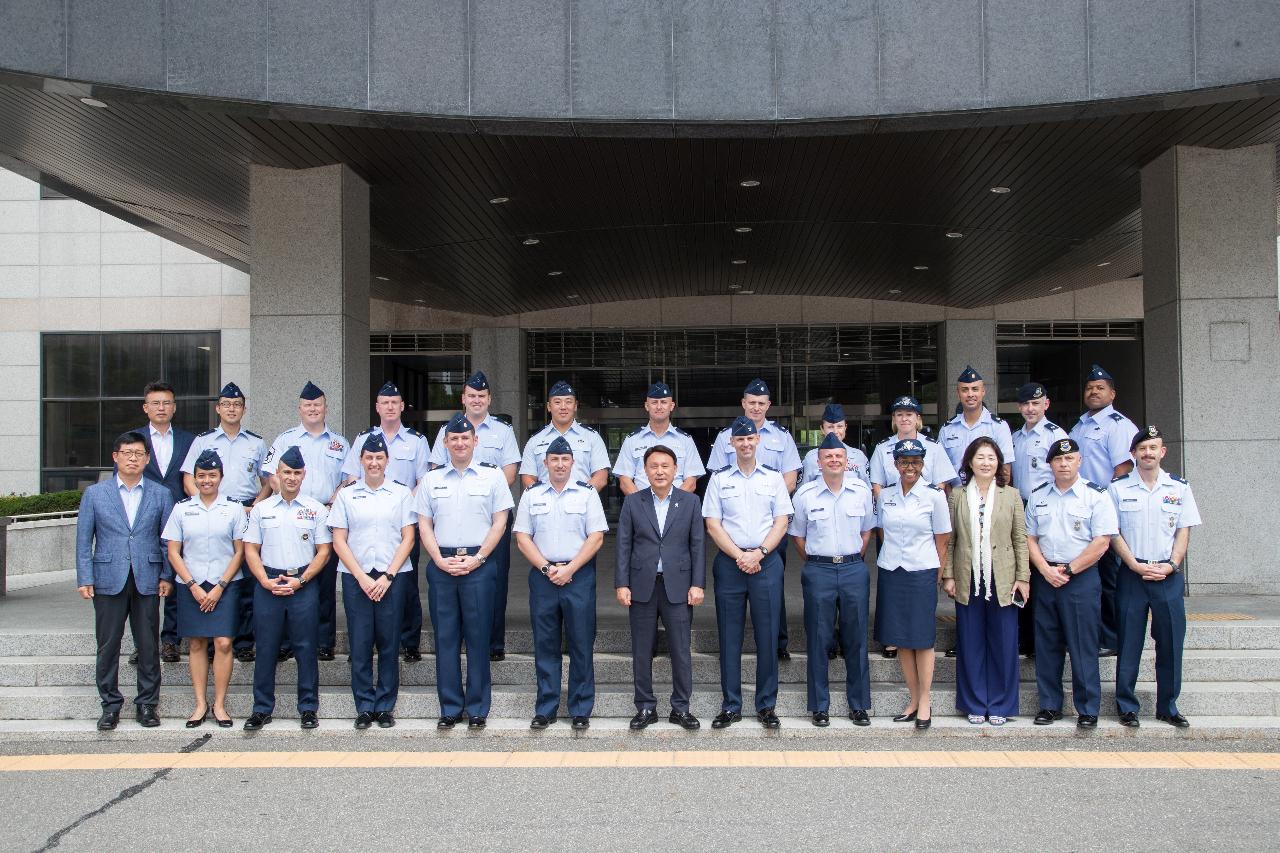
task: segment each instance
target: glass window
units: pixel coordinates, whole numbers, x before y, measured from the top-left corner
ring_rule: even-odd
[[[100,335],[94,334],[44,334],[43,377],[44,396],[58,398],[95,398],[99,396],[100,354]]]

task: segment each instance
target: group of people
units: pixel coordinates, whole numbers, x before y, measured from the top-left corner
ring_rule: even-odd
[[[647,423],[626,437],[612,467],[602,437],[577,420],[577,393],[560,381],[548,393],[549,422],[520,451],[512,428],[489,412],[492,395],[482,371],[466,380],[460,411],[430,440],[402,423],[404,397],[390,381],[375,396],[379,422],[350,443],[327,426],[325,394],[309,381],[299,394],[299,423],[271,443],[241,427],[246,398],[232,382],[219,391],[217,427],[196,437],[174,428],[175,391],[158,382],[144,389],[145,426],[115,439],[115,476],[86,489],[78,521],[77,574],[80,594],[95,605],[102,731],[115,728],[124,702],[117,682],[121,637],[128,618],[136,647],[138,723],[157,726],[161,660],[178,661],[178,639],[187,637],[195,706],[186,726],[234,725],[225,705],[234,657],[254,663],[253,708],[243,728],[254,732],[273,721],[277,662],[295,657],[301,728],[317,727],[319,660],[334,660],[338,576],[348,631],[356,729],[394,726],[401,660],[419,661],[422,614],[417,569],[425,573],[442,730],[485,727],[491,704],[490,664],[503,659],[511,538],[527,563],[537,685],[531,728],[544,729],[558,721],[564,647],[569,655],[567,714],[574,729],[588,729],[595,699],[596,558],[609,528],[599,494],[612,470],[624,495],[616,537],[615,595],[630,615],[637,731],[658,720],[651,667],[662,622],[671,659],[670,722],[691,730],[702,725],[692,711],[691,622],[706,590],[705,538],[710,538],[722,697],[711,728],[724,729],[743,719],[742,656],[748,611],[756,643],[754,713],[762,726],[776,729],[779,661],[790,659],[783,580],[789,547],[801,565],[807,659],[807,705],[814,726],[830,725],[829,660],[844,656],[849,717],[856,726],[870,725],[868,550],[875,539],[877,572],[874,638],[900,664],[910,701],[894,721],[930,728],[939,587],[955,600],[957,707],[971,723],[1000,725],[1018,713],[1019,655],[1034,653],[1039,698],[1036,725],[1062,718],[1064,656],[1070,653],[1077,725],[1096,727],[1101,693],[1098,658],[1117,652],[1116,701],[1122,725],[1139,725],[1135,684],[1149,614],[1157,647],[1157,719],[1188,726],[1177,710],[1185,616],[1179,572],[1198,513],[1187,482],[1162,470],[1164,437],[1154,425],[1141,431],[1114,409],[1115,380],[1095,364],[1084,389],[1087,411],[1069,435],[1045,418],[1050,401],[1042,384],[1028,383],[1017,392],[1025,425],[1015,432],[984,406],[985,382],[970,366],[957,379],[958,413],[932,438],[923,433],[922,406],[908,395],[890,406],[894,433],[867,455],[846,444],[844,410],[831,403],[822,414],[823,441],[802,460],[790,432],[768,419],[771,391],[757,378],[743,390],[742,414],[717,436],[705,467],[691,437],[672,423],[673,392],[658,381],[646,393]],[[511,492],[518,473],[523,484],[518,506]],[[710,468],[703,499],[695,490]]]

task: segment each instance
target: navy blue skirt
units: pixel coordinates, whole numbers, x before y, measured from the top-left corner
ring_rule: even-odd
[[[201,611],[190,591],[178,581],[173,592],[177,597],[177,629],[179,636],[189,638],[232,637],[236,635],[240,612],[243,580],[231,581],[212,612],[206,613]],[[215,585],[207,582],[201,585],[207,591],[213,589]]]
[[[936,611],[938,596],[937,569],[910,572],[902,569],[889,571],[882,567],[878,569],[874,632],[875,639],[882,645],[910,649],[934,648],[936,640]]]

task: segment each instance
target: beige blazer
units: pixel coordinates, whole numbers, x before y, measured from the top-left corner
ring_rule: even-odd
[[[992,530],[991,535],[994,587],[1000,606],[1012,604],[1012,586],[1015,581],[1030,581],[1030,574],[1023,505],[1019,492],[1010,485],[996,488],[994,511],[991,515]],[[955,487],[950,494],[949,503],[953,532],[948,542],[943,577],[956,580],[955,602],[967,605],[973,586],[971,550],[977,546],[977,532],[971,529],[967,497],[964,487]]]

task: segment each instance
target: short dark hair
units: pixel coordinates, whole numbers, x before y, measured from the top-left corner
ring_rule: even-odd
[[[1003,468],[1005,461],[1001,450],[994,440],[986,436],[982,436],[973,440],[967,447],[962,460],[959,473],[962,481],[967,484],[973,477],[972,460],[977,451],[983,447],[990,447],[994,452],[997,459],[997,466],[995,476],[995,482],[998,487],[1003,487],[1009,484]]]
[[[123,433],[116,437],[113,443],[112,452],[119,452],[125,445],[136,444],[143,444],[145,448],[147,444],[145,436],[140,432],[131,430]]]
[[[144,388],[143,393],[144,399],[148,394],[159,392],[168,393],[176,397],[176,392],[172,385],[161,381],[151,381]]]
[[[674,451],[666,445],[660,444],[656,444],[646,450],[643,456],[643,463],[646,464],[650,456],[656,453],[660,453],[668,455],[672,460],[672,462],[678,464],[678,459]]]

